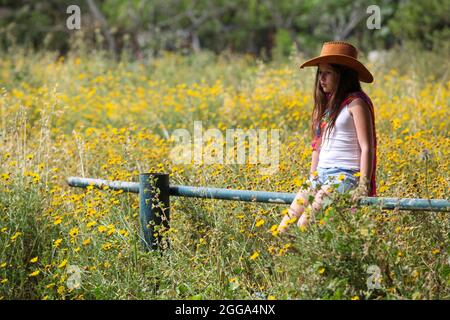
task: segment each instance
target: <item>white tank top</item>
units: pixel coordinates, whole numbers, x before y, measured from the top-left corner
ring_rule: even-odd
[[[319,155],[318,167],[326,168],[335,167],[360,170],[360,165],[361,149],[357,137],[356,129],[353,118],[348,109],[348,104],[342,108],[336,120],[334,129],[331,132],[329,137],[327,137],[327,125],[324,129],[322,137],[322,142]]]

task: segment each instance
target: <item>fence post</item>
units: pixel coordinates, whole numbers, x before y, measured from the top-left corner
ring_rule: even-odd
[[[160,249],[162,244],[162,238],[161,231],[169,229],[170,210],[169,189],[169,174],[157,173],[145,173],[139,175],[139,192],[140,214],[140,220],[143,239],[142,243],[147,250],[151,250]]]

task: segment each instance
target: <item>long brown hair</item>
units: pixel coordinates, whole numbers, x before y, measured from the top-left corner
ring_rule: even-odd
[[[317,126],[321,120],[327,108],[330,108],[330,121],[328,125],[327,133],[328,137],[330,133],[335,126],[335,123],[340,111],[340,105],[349,94],[357,91],[361,91],[361,86],[359,81],[357,72],[345,66],[336,64],[329,64],[337,74],[336,80],[337,82],[335,91],[331,93],[330,97],[328,99],[319,82],[319,68],[317,68],[315,82],[314,97],[315,103],[312,118],[312,135],[314,139],[316,132]]]

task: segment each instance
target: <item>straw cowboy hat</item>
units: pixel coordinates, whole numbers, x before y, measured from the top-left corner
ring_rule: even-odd
[[[330,42],[325,42],[322,47],[320,55],[303,63],[300,67],[301,68],[312,66],[318,66],[319,63],[323,63],[338,64],[346,66],[354,70],[358,73],[359,80],[364,82],[369,83],[373,82],[373,77],[369,70],[359,61],[357,59],[357,49],[352,45],[348,43],[341,41],[332,41]]]

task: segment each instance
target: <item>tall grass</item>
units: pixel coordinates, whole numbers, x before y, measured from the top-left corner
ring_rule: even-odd
[[[207,53],[191,56],[168,54],[156,59],[113,62],[100,55],[69,56],[62,60],[50,53],[29,53],[18,50],[14,56],[2,52],[0,62],[1,99],[0,194],[0,297],[4,299],[303,299],[448,299],[450,279],[449,219],[447,213],[384,211],[377,207],[352,209],[345,195],[339,196],[320,213],[316,224],[306,231],[291,229],[287,236],[279,236],[274,230],[287,206],[179,198],[171,198],[171,228],[167,234],[172,245],[164,254],[144,252],[140,246],[137,196],[116,191],[68,188],[65,181],[69,175],[133,181],[140,172],[170,172],[171,183],[272,191],[295,192],[306,180],[311,158],[309,124],[311,111],[313,70],[298,71],[300,57],[293,55],[287,60],[266,64],[245,56],[215,56]],[[448,64],[435,69],[426,66],[438,55],[414,53],[416,64],[409,63],[410,54],[369,66],[375,73],[375,84],[363,87],[374,101],[379,145],[377,175],[378,195],[382,197],[425,197],[449,199],[449,94]],[[178,127],[192,132],[194,120],[201,120],[204,128],[217,128],[225,134],[226,129],[275,128],[281,130],[281,160],[277,175],[260,175],[256,165],[173,164],[169,155],[175,143],[167,137]],[[424,148],[430,160],[424,160]]]

